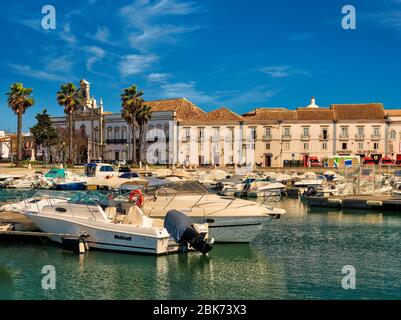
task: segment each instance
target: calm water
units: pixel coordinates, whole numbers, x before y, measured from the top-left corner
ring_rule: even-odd
[[[159,257],[131,255],[92,251],[82,257],[46,243],[29,244],[4,242],[0,244],[0,299],[319,299],[401,299],[401,215],[361,212],[343,213],[336,211],[318,210],[311,212],[297,200],[288,200],[280,204],[289,213],[280,220],[271,222],[251,245],[217,245],[207,257],[194,253]],[[55,266],[57,274],[56,291],[46,291],[41,288],[42,267],[49,264]],[[356,269],[356,290],[343,290],[341,286],[342,275],[341,270],[344,265],[353,265]]]

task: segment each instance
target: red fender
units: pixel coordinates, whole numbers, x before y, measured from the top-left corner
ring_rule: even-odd
[[[143,195],[141,190],[139,189],[138,189],[130,192],[129,197],[129,202],[134,202],[134,199],[137,198],[138,198],[135,203],[138,207],[142,208],[144,203],[144,195]]]

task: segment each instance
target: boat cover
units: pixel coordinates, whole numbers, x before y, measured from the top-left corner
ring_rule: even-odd
[[[176,210],[170,210],[166,215],[164,222],[164,227],[168,232],[173,239],[177,242],[181,242],[180,241],[184,233],[187,229],[191,228],[191,224],[189,218],[184,214]]]

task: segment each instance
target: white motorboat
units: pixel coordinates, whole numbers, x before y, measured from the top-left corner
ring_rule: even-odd
[[[5,204],[0,207],[0,212],[4,211],[9,212],[22,213],[23,211],[34,210],[41,210],[44,206],[51,205],[55,205],[61,202],[67,202],[69,198],[63,197],[54,198],[44,195],[32,196],[34,197],[24,199],[24,200],[13,203]]]
[[[209,235],[217,242],[240,242],[244,243],[251,242],[261,231],[265,224],[275,218],[281,218],[279,217],[287,211],[278,208],[274,208],[261,204],[252,201],[230,197],[223,197],[216,194],[211,194],[197,181],[183,183],[169,184],[158,188],[154,195],[145,198],[143,209],[146,215],[156,218],[163,218],[170,209],[176,209],[186,214],[194,223],[207,223],[209,226]]]
[[[253,191],[251,189],[248,193],[248,197],[262,197],[277,201],[281,200],[283,196],[285,193],[286,186],[284,184],[277,182],[272,182],[257,188],[257,189]]]
[[[135,253],[146,253],[159,255],[179,251],[179,243],[171,241],[169,232],[164,227],[164,221],[147,217],[139,207],[135,205],[131,205],[127,214],[117,214],[116,207],[108,207],[104,210],[99,204],[86,204],[69,202],[58,202],[53,204],[21,211],[28,218],[40,229],[45,232],[58,235],[67,235],[84,238],[89,247],[104,250],[119,251]],[[206,243],[203,236],[207,233],[207,225],[194,225],[192,234],[195,241]],[[62,243],[62,237],[55,236],[51,239]],[[181,227],[180,222],[175,226],[173,225],[173,231]],[[189,239],[189,243],[195,247]],[[174,224],[173,220],[169,225]],[[199,238],[201,234],[203,238]]]

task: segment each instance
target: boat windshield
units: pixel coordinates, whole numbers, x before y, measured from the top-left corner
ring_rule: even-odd
[[[209,192],[208,191],[202,184],[197,181],[186,181],[184,182],[175,182],[167,183],[164,185],[155,187],[155,188],[149,190],[150,193],[154,192],[160,195],[164,195],[187,194],[206,194]]]
[[[90,192],[76,193],[67,201],[71,203],[92,204],[100,204],[104,202],[104,200],[108,197],[107,193],[96,191],[92,191]]]

